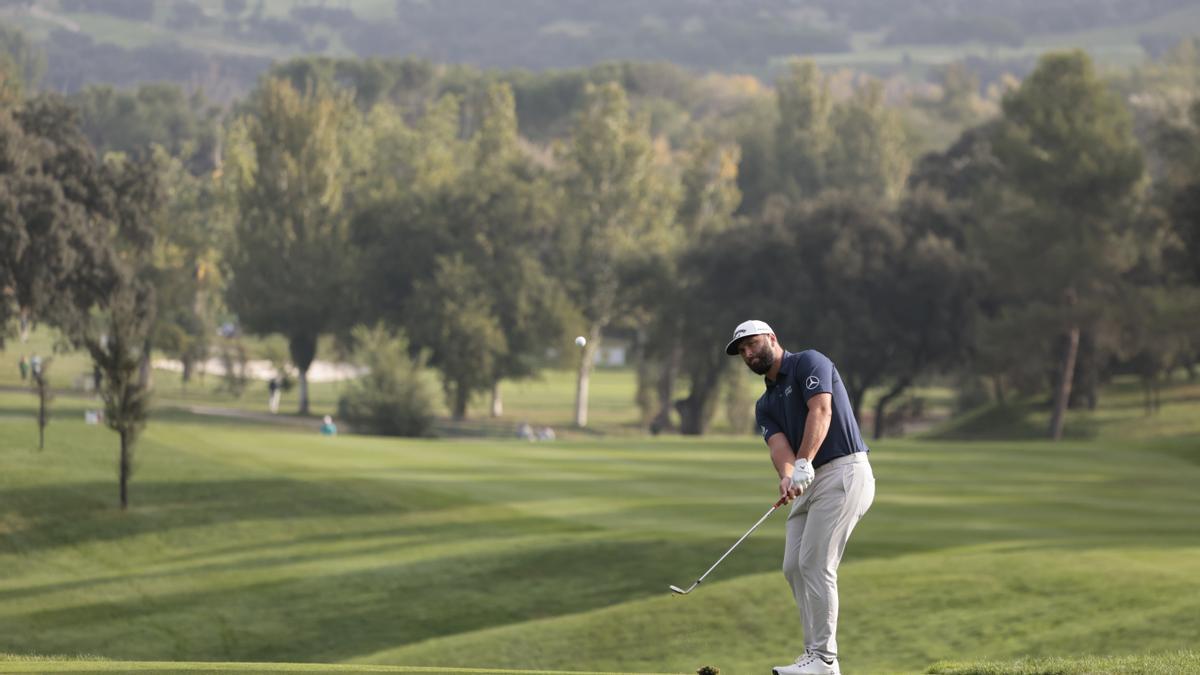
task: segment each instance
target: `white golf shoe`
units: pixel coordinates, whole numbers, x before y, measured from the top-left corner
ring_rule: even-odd
[[[829,663],[817,655],[807,651],[797,658],[795,664],[773,667],[773,675],[840,675],[840,669],[836,658]]]

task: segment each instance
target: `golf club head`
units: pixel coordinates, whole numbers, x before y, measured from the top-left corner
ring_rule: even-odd
[[[685,590],[673,585],[669,586],[671,591],[677,594],[684,595],[689,593],[695,588],[697,584],[693,584],[691,587]]]

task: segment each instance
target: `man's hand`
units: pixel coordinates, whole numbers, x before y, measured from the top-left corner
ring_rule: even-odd
[[[786,476],[779,479],[779,496],[784,498],[784,504],[790,502],[800,495],[800,491],[796,489],[796,486],[792,485],[792,476]]]
[[[800,496],[800,491],[793,485],[791,476],[784,476],[781,480],[779,487],[781,498],[785,498],[785,504],[790,502],[793,499]]]
[[[794,466],[794,470],[791,477],[791,483],[793,487],[797,491],[797,495],[802,495],[814,478],[815,473],[808,459],[804,458],[800,458],[795,461]]]

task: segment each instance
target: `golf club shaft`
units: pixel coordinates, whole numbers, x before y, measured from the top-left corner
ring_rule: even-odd
[[[779,507],[785,503],[787,497],[781,497],[766,513],[713,564],[696,582],[697,585],[704,580],[728,555],[754,531]]]

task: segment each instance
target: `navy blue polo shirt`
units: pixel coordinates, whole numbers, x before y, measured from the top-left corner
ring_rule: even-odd
[[[756,418],[764,440],[777,433],[784,433],[794,453],[798,450],[803,438],[807,419],[809,398],[818,393],[830,393],[832,397],[832,417],[828,433],[812,462],[814,469],[836,458],[859,452],[869,452],[863,440],[841,377],[831,360],[816,350],[806,350],[798,353],[785,352],[776,381],[766,380],[766,390],[756,403]]]

